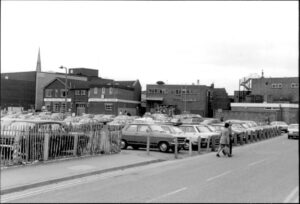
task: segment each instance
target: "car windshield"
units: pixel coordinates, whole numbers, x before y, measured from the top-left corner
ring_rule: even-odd
[[[176,127],[171,127],[169,128],[173,130],[173,132],[178,133],[183,133],[183,132],[180,128]]]
[[[242,124],[241,125],[245,128],[250,128],[250,126],[248,124],[244,123]]]
[[[170,127],[166,126],[161,126],[164,131],[170,133],[174,132],[173,131]]]
[[[151,125],[151,128],[153,132],[166,132],[161,126],[157,125]]]
[[[233,123],[232,126],[234,128],[245,129],[241,124],[237,123]]]
[[[205,126],[197,126],[198,131],[201,132],[212,132],[212,130]]]
[[[288,128],[291,129],[298,129],[299,128],[299,124],[291,124],[291,126],[290,124]]]

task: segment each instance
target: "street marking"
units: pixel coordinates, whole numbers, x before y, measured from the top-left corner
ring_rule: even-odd
[[[3,203],[18,199],[32,196],[60,189],[66,188],[77,185],[92,182],[98,180],[102,180],[113,177],[121,173],[120,169],[118,171],[100,175],[95,175],[87,177],[80,178],[75,180],[68,181],[64,181],[59,184],[57,183],[41,187],[38,187],[34,189],[30,189],[26,191],[13,193],[6,195],[1,196],[1,203]]]
[[[265,158],[264,160],[260,160],[249,164],[247,165],[250,166],[255,165],[265,161]]]
[[[284,203],[288,203],[293,202],[290,200],[292,200],[295,195],[296,197],[293,201],[299,202],[299,200],[295,200],[298,198],[298,195],[296,195],[299,189],[299,186],[296,186],[291,193],[287,196],[283,202]]]
[[[171,196],[169,195],[175,194],[179,192],[183,191],[187,189],[187,187],[183,187],[183,188],[170,192],[166,194],[160,196],[156,198],[146,201],[146,203],[147,203],[160,199],[164,197]]]
[[[216,176],[212,177],[207,179],[206,181],[210,181],[220,177],[228,174],[232,172],[230,171],[226,171],[228,172],[225,172]]]

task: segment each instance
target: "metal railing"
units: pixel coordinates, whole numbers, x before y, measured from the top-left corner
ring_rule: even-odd
[[[116,125],[114,128],[100,124],[87,124],[82,126],[72,127],[71,126],[64,128],[55,130],[20,127],[17,128],[1,127],[0,148],[1,162],[1,166],[5,166],[30,163],[34,162],[52,160],[69,157],[100,154],[108,154],[120,152],[121,128]]]

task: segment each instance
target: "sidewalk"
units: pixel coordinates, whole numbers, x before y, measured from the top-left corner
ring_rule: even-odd
[[[1,169],[1,195],[36,187],[73,179],[91,175],[103,173],[115,170],[150,164],[152,163],[164,161],[163,159],[159,159],[145,154],[137,154],[137,155],[122,151],[118,154],[104,155],[99,155],[90,157],[70,159],[61,161],[52,162],[33,165],[3,169]]]

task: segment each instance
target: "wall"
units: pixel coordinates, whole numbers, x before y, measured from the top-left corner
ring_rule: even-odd
[[[291,83],[298,83],[299,85],[299,78],[297,77],[283,77],[281,78],[263,78],[253,79],[252,82],[252,93],[250,94],[257,95],[263,95],[266,102],[268,102],[279,101],[281,97],[283,101],[288,101],[292,103],[298,103],[299,101],[299,88],[291,88]],[[282,83],[282,88],[272,88],[272,84],[276,83],[274,84]]]

